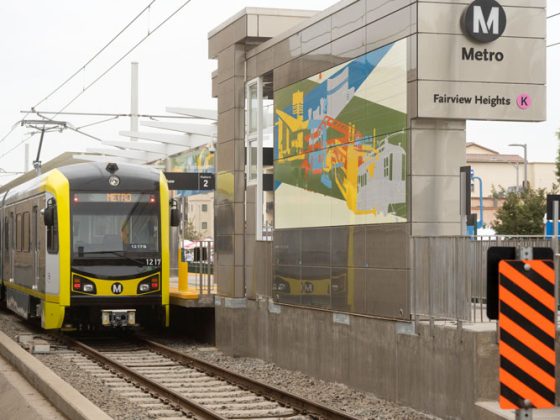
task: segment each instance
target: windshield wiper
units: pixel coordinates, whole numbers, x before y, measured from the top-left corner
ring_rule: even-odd
[[[146,265],[144,259],[144,261],[139,259],[131,258],[130,256],[126,255],[124,251],[114,250],[104,250],[102,251],[88,251],[78,252],[78,257],[81,257],[85,255],[98,254],[112,254],[128,260],[134,262],[139,265],[142,266]]]

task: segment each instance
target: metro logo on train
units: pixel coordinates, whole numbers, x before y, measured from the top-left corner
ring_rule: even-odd
[[[507,20],[505,12],[502,6],[494,0],[477,0],[471,3],[464,13],[463,20],[463,29],[466,34],[474,40],[482,43],[486,43],[494,41],[500,37],[504,32],[506,28]]]
[[[114,283],[111,287],[112,293],[117,295],[122,293],[123,289],[123,287],[121,283]]]

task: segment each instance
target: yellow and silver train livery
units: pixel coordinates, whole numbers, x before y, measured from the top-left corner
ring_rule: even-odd
[[[9,309],[26,318],[39,318],[44,329],[73,328],[121,327],[152,324],[169,325],[169,224],[177,225],[179,216],[176,208],[170,208],[167,181],[161,172],[150,167],[110,163],[84,163],[57,168],[0,194],[1,240],[1,298]]]

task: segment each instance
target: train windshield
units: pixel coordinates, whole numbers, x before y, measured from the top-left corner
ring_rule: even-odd
[[[72,198],[71,208],[72,222],[72,252],[75,265],[102,265],[133,266],[140,267],[150,264],[145,261],[159,260],[160,251],[159,240],[159,212],[158,197],[152,194],[126,193],[111,194],[99,193],[75,193]],[[147,270],[134,270],[139,273]]]

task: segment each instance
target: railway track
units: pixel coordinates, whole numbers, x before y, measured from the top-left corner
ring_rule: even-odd
[[[68,356],[82,358],[73,361],[104,381],[106,385],[137,404],[148,412],[151,417],[163,419],[174,419],[192,417],[207,419],[356,419],[344,413],[216,366],[145,338],[135,337],[125,341],[121,340],[82,341],[66,336],[58,336],[65,344],[82,355]]]

